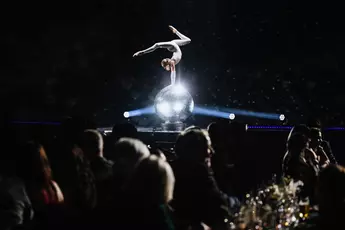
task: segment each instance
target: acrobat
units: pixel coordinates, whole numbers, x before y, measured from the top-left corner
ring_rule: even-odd
[[[171,31],[177,35],[180,39],[176,39],[168,42],[161,42],[157,43],[150,47],[144,50],[136,52],[133,56],[133,57],[140,56],[145,54],[150,53],[160,48],[166,49],[171,52],[173,52],[173,56],[170,58],[166,58],[161,61],[161,65],[165,70],[170,71],[171,71],[171,85],[175,84],[176,76],[176,71],[175,67],[180,61],[182,57],[182,53],[180,47],[189,44],[191,41],[191,39],[179,32],[177,29],[170,25],[169,27]]]

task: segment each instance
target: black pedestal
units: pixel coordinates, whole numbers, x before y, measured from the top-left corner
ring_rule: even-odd
[[[185,127],[185,124],[181,122],[166,122],[162,124],[162,127],[164,131],[183,131]]]

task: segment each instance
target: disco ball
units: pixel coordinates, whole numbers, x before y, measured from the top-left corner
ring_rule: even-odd
[[[177,122],[182,121],[188,118],[192,114],[194,107],[194,102],[192,97],[185,88],[180,85],[171,85],[162,89],[156,96],[154,104],[155,110],[158,116],[162,119],[167,122]]]

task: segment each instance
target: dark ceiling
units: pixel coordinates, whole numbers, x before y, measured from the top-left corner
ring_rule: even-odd
[[[341,124],[344,113],[345,95],[344,84],[344,18],[341,7],[330,2],[294,1],[215,0],[211,1],[195,0],[181,0],[171,1],[145,0],[99,1],[47,1],[43,4],[30,1],[25,3],[15,2],[1,5],[1,42],[3,59],[0,70],[1,78],[0,91],[2,99],[14,109],[16,118],[24,120],[58,120],[61,116],[74,114],[92,116],[101,123],[110,123],[121,119],[123,111],[151,105],[156,92],[169,83],[169,74],[160,67],[160,60],[172,54],[163,50],[135,59],[131,58],[133,53],[158,41],[170,40],[174,38],[167,26],[171,24],[191,38],[192,43],[182,48],[183,58],[177,68],[183,81],[193,96],[196,103],[201,105],[230,107],[263,112],[284,113],[294,122],[298,122],[304,118],[315,115],[332,124]]]

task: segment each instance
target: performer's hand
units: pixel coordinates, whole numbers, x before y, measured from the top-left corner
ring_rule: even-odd
[[[178,32],[177,31],[173,26],[169,25],[170,30],[174,33]]]
[[[132,56],[134,57],[141,56],[143,54],[140,50],[139,52],[137,52]]]

